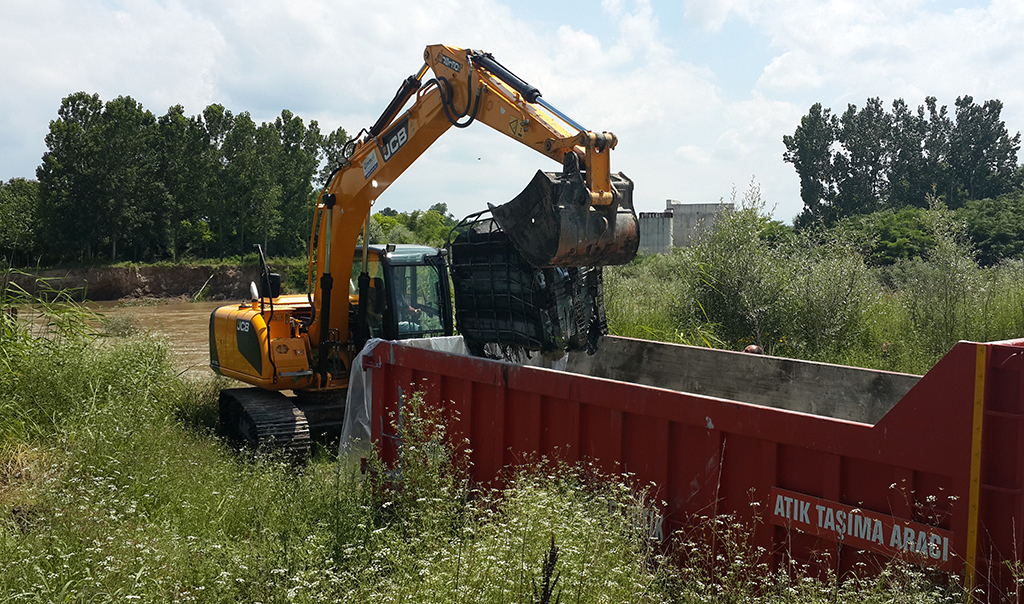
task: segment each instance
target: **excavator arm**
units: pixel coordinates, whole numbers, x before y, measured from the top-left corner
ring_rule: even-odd
[[[526,190],[509,203],[490,208],[497,222],[531,263],[538,267],[622,264],[632,260],[638,247],[637,218],[632,206],[632,183],[620,174],[611,174],[609,156],[618,141],[612,133],[589,131],[546,102],[538,90],[519,79],[487,53],[433,44],[425,49],[423,68],[406,80],[377,122],[350,142],[345,157],[318,202],[315,226],[317,245],[313,253],[316,269],[315,292],[317,313],[308,333],[324,359],[329,347],[339,348],[348,342],[348,290],[359,232],[368,222],[371,205],[431,144],[452,127],[463,128],[478,121],[562,164],[561,174],[538,172]],[[422,81],[431,70],[435,77]],[[319,372],[324,387],[325,372]]]

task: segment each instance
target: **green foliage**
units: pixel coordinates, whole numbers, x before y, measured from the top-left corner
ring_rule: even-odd
[[[273,456],[241,457],[228,449],[206,428],[215,415],[217,386],[176,379],[164,345],[147,337],[88,344],[81,350],[28,350],[2,388],[6,407],[29,414],[16,425],[5,412],[0,438],[0,468],[18,468],[0,476],[7,490],[0,502],[0,581],[9,599],[26,602],[107,600],[316,602],[415,601],[527,601],[552,537],[558,545],[561,592],[580,602],[664,602],[651,542],[636,519],[647,511],[624,483],[586,471],[522,472],[504,492],[471,492],[443,437],[444,426],[418,411],[419,397],[411,398],[403,419],[405,445],[397,483],[385,473],[361,475],[356,464],[324,455],[299,471]]]
[[[1020,133],[1010,137],[1001,118],[1002,102],[996,99],[986,101],[979,106],[970,95],[956,99],[956,120],[950,130],[949,140],[948,165],[945,172],[952,184],[947,192],[949,208],[958,208],[967,200],[995,197],[1007,192],[1020,185],[1017,161],[1017,152],[1020,148]]]
[[[1018,337],[1024,332],[1024,271],[1021,260],[1005,261],[990,267],[978,266],[965,223],[939,203],[930,209],[887,211],[844,222],[833,229],[805,229],[773,245],[763,234],[769,222],[755,186],[749,189],[734,213],[722,216],[699,242],[664,255],[643,257],[626,266],[606,269],[605,296],[610,332],[620,335],[740,350],[750,343],[760,344],[769,354],[923,374],[960,339],[988,341]]]
[[[220,105],[210,105],[199,115],[187,118],[181,105],[172,106],[159,119],[128,96],[103,103],[98,96],[78,92],[65,98],[46,138],[48,149],[37,172],[40,194],[32,230],[38,250],[50,261],[75,260],[89,262],[102,255],[112,263],[124,258],[146,261],[247,253],[253,243],[260,243],[272,254],[293,255],[306,251],[315,196],[313,177],[326,169],[348,137],[342,128],[324,137],[315,121],[308,124],[285,109],[273,123],[255,124],[247,113],[235,114]]]
[[[905,207],[928,208],[928,196],[937,196],[953,209],[969,200],[1000,196],[1021,185],[1021,173],[1017,165],[1017,152],[1020,148],[1020,133],[1010,136],[1001,117],[1002,101],[990,100],[978,105],[970,95],[956,99],[955,120],[950,118],[946,106],[938,107],[935,97],[929,97],[913,113],[903,99],[894,100],[891,112],[887,112],[878,98],[869,98],[862,109],[850,104],[840,117],[816,103],[812,106],[792,136],[784,136],[784,160],[793,164],[800,178],[804,210],[795,221],[800,228],[816,225],[831,226],[841,219],[882,209],[898,210]]]
[[[359,473],[358,463],[324,454],[299,469],[271,455],[240,456],[213,435],[219,384],[177,378],[164,342],[147,337],[94,338],[84,327],[86,318],[72,311],[61,330],[34,335],[25,323],[15,324],[20,337],[0,340],[11,370],[0,374],[0,573],[5,602],[168,601],[265,602],[767,602],[967,602],[955,587],[936,586],[922,571],[895,562],[876,579],[809,578],[800,571],[770,573],[751,541],[752,530],[725,517],[711,519],[675,540],[682,568],[667,564],[649,533],[651,510],[627,478],[602,475],[589,465],[567,467],[540,458],[509,474],[508,486],[499,491],[473,489],[463,471],[467,451],[451,447],[439,416],[423,409],[420,395],[409,396],[402,411],[402,454],[398,472]],[[0,307],[23,299],[17,291],[3,290]],[[658,261],[650,256],[639,262],[645,267]]]
[[[13,262],[18,254],[25,260],[36,250],[36,235],[34,231],[35,217],[39,194],[38,182],[19,178],[14,178],[7,182],[0,181],[0,254]]]
[[[758,231],[758,237],[770,246],[777,246],[785,244],[792,241],[795,235],[795,231],[793,227],[777,220],[770,220],[761,227]]]
[[[801,221],[823,220],[827,222],[834,220],[830,209],[836,195],[835,182],[832,166],[832,147],[836,137],[838,128],[838,118],[832,114],[830,109],[823,109],[821,103],[815,103],[809,110],[808,114],[801,118],[801,122],[792,136],[786,135],[782,138],[786,149],[783,157],[785,161],[793,164],[800,178],[801,195],[805,208]]]
[[[857,215],[847,218],[838,228],[849,229],[852,239],[858,242],[860,251],[869,266],[877,266],[892,265],[901,260],[926,257],[937,246],[932,226],[929,222],[927,211],[919,208],[908,207],[896,211],[889,209],[865,215]]]
[[[371,216],[370,243],[412,243],[440,247],[444,245],[451,230],[458,221],[448,212],[447,203],[436,203],[425,212],[418,210],[400,213],[387,207]]]
[[[956,211],[958,218],[966,221],[971,239],[978,251],[978,259],[983,265],[992,266],[1005,259],[1020,257],[1024,249],[1024,188],[992,199],[972,200]]]

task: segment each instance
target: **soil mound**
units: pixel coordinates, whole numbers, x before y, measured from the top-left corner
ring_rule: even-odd
[[[31,294],[45,296],[47,291],[68,289],[77,300],[105,301],[126,298],[146,298],[201,297],[208,300],[225,300],[248,298],[249,283],[259,279],[259,266],[181,266],[101,267],[97,268],[41,271],[30,274],[13,274],[13,281]]]

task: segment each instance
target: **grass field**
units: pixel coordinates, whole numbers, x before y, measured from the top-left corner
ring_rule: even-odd
[[[190,382],[177,376],[164,343],[148,336],[106,337],[90,332],[84,311],[69,303],[42,305],[51,320],[45,333],[30,332],[9,313],[0,318],[0,602],[610,602],[960,602],[963,594],[931,583],[912,567],[893,566],[881,577],[842,581],[772,573],[760,565],[742,527],[731,527],[724,518],[709,526],[723,546],[712,552],[704,542],[678,543],[675,551],[689,562],[662,557],[645,532],[646,503],[625,477],[601,477],[588,467],[560,468],[541,463],[518,470],[500,492],[471,487],[443,440],[444,427],[427,413],[409,412],[400,480],[376,478],[324,448],[309,464],[298,468],[270,455],[239,454],[214,434],[218,382]],[[26,302],[7,290],[4,302]]]

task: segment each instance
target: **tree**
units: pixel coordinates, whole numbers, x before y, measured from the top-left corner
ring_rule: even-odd
[[[417,210],[407,213],[400,213],[387,207],[371,216],[371,243],[412,243],[440,247],[444,245],[451,230],[457,222],[447,210],[447,203],[436,203],[425,212]]]
[[[26,259],[35,250],[34,224],[39,195],[39,185],[38,181],[14,178],[6,183],[0,180],[0,255],[6,258],[9,264],[14,264],[19,253]]]
[[[317,180],[320,187],[326,186],[328,179],[345,158],[344,155],[344,149],[349,140],[347,133],[344,128],[340,127],[321,139],[321,151],[319,157],[321,163]]]
[[[833,173],[831,148],[835,140],[838,126],[838,119],[832,115],[830,109],[823,109],[820,103],[815,103],[802,119],[793,136],[784,135],[783,140],[786,150],[783,157],[785,161],[793,164],[800,178],[801,199],[804,203],[804,210],[796,220],[801,224],[808,224],[821,221],[827,223],[834,220],[831,209],[836,194]]]
[[[899,210],[888,209],[865,215],[853,215],[840,226],[854,233],[853,240],[857,241],[866,264],[870,266],[881,266],[892,265],[901,260],[925,257],[936,245],[934,231],[927,218],[925,209],[914,207],[906,207]]]
[[[316,122],[307,123],[286,109],[271,123],[256,124],[246,112],[236,116],[220,104],[208,105],[200,115],[187,117],[181,105],[172,106],[158,119],[130,97],[120,96],[104,104],[98,96],[79,92],[64,98],[46,140],[48,149],[38,170],[39,196],[36,206],[37,242],[49,258],[93,260],[102,246],[111,261],[124,257],[149,260],[185,255],[248,254],[255,240],[279,255],[304,253],[317,189],[312,182],[316,175],[327,176],[340,159],[348,136],[342,127],[323,137]]]
[[[170,198],[159,176],[158,146],[159,132],[155,116],[130,97],[121,96],[106,103],[101,121],[99,151],[99,163],[104,175],[99,181],[101,197],[100,214],[100,226],[103,237],[110,246],[110,262],[116,262],[118,242],[123,241],[133,247],[135,260],[141,257],[153,258],[160,255],[168,228],[166,217]]]
[[[1002,260],[1021,256],[1024,252],[1024,190],[1018,190],[993,199],[971,200],[956,211],[957,217],[966,221],[969,234],[977,249],[979,263],[989,266],[996,264]]]
[[[928,133],[928,122],[925,118],[925,106],[918,106],[916,113],[911,111],[903,99],[898,99],[893,102],[891,125],[891,133],[889,141],[887,187],[881,199],[887,199],[887,205],[894,209],[909,207],[928,208],[927,196],[932,190],[934,168],[925,152]]]
[[[101,200],[100,186],[102,171],[98,161],[100,124],[102,117],[103,104],[97,94],[90,95],[79,91],[63,99],[56,120],[51,121],[45,140],[48,149],[37,169],[37,178],[40,184],[40,202],[37,215],[39,219],[39,241],[45,251],[59,258],[74,256],[90,261],[100,228],[99,224]]]
[[[210,104],[196,119],[204,153],[200,164],[202,173],[199,177],[205,182],[205,196],[201,201],[202,207],[201,214],[206,217],[213,236],[210,253],[222,256],[227,254],[229,240],[233,232],[231,205],[226,179],[228,159],[225,153],[225,143],[234,123],[234,115],[222,105]]]
[[[307,128],[300,117],[294,116],[289,110],[284,110],[274,123],[274,128],[279,137],[279,144],[272,162],[275,179],[281,191],[280,213],[282,222],[280,231],[275,240],[277,254],[293,255],[300,253],[305,249],[311,226],[312,213],[316,198],[316,191],[312,185],[312,181],[318,169],[323,137],[320,133],[318,124],[313,120]]]
[[[276,234],[281,222],[280,207],[281,189],[272,177],[269,159],[278,151],[279,139],[273,127],[265,124],[258,128],[246,111],[235,117],[223,144],[223,155],[226,162],[222,179],[224,204],[218,218],[221,222],[218,231],[228,236],[220,241],[222,255],[230,253],[245,254],[251,251],[251,243],[261,243],[266,247],[271,237]]]
[[[1001,118],[1002,101],[989,100],[979,107],[970,95],[956,99],[956,121],[950,132],[949,161],[951,179],[950,188],[947,192],[947,206],[958,209],[967,200],[996,197],[1020,185],[1017,181],[1017,152],[1020,148],[1020,133],[1010,137]]]
[[[813,105],[792,136],[784,136],[784,160],[793,164],[800,178],[804,210],[795,222],[797,228],[820,222],[828,225],[842,218],[888,208],[895,210],[906,207],[927,208],[929,195],[936,196],[952,208],[960,207],[967,200],[1001,195],[1021,185],[1024,173],[1017,165],[1017,152],[1020,147],[1020,133],[1010,137],[1000,116],[1003,103],[994,99],[977,106],[969,95],[957,99],[955,120],[950,118],[945,106],[939,107],[935,97],[929,97],[914,113],[901,98],[893,102],[891,113],[886,112],[879,98],[870,98],[861,110],[851,103],[841,117],[836,118],[818,104]]]
[[[838,191],[835,204],[840,216],[875,212],[881,205],[881,197],[886,187],[886,173],[892,126],[891,116],[886,113],[879,98],[869,98],[864,108],[858,111],[855,105],[850,104],[839,121],[840,125],[837,138],[843,150],[836,153],[833,162]]]
[[[182,255],[205,255],[211,252],[210,246],[213,238],[209,225],[211,198],[210,190],[219,190],[212,177],[218,165],[214,155],[217,150],[212,147],[201,116],[186,117],[182,105],[176,105],[169,108],[166,114],[157,120],[160,133],[159,148],[159,176],[169,195],[165,217],[167,228],[165,244],[166,250],[172,260],[176,260]]]

